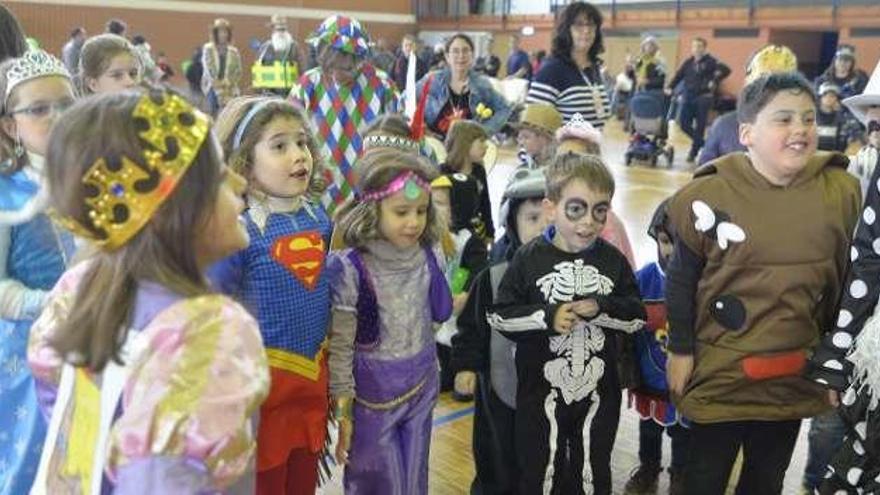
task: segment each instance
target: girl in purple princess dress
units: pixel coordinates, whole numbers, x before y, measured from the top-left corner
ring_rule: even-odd
[[[337,460],[346,466],[344,478],[345,492],[350,495],[379,493],[391,495],[426,494],[432,413],[438,395],[439,381],[433,325],[449,318],[452,307],[451,295],[444,275],[443,256],[433,248],[442,232],[431,199],[430,184],[435,175],[428,163],[410,153],[388,150],[367,154],[358,165],[361,171],[360,196],[339,211],[337,227],[349,249],[331,254],[329,263],[332,291],[332,324],[329,343],[330,390],[341,435],[336,451]]]

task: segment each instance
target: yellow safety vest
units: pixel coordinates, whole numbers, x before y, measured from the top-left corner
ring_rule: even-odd
[[[255,88],[278,89],[289,89],[294,85],[298,78],[299,73],[297,62],[285,63],[276,60],[272,65],[265,65],[257,61],[252,65],[252,86]]]

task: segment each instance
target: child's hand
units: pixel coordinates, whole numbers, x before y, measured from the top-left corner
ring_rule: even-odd
[[[588,299],[570,303],[572,304],[572,308],[576,315],[582,318],[589,319],[595,317],[599,311],[599,305],[595,299]]]
[[[455,375],[454,386],[455,392],[461,395],[473,395],[475,390],[476,376],[473,371],[460,371]]]
[[[840,402],[839,391],[832,389],[828,389],[828,401],[832,407],[837,408],[840,406]]]
[[[692,355],[675,354],[670,352],[668,355],[666,368],[669,390],[673,395],[681,396],[692,375],[694,366],[694,359]]]
[[[346,465],[349,460],[349,452],[353,430],[353,423],[352,419],[346,418],[341,418],[337,420],[339,428],[338,440],[335,453],[337,463],[341,465]]]
[[[573,309],[573,303],[566,303],[559,306],[555,315],[553,328],[557,333],[564,334],[570,333],[577,317]]]

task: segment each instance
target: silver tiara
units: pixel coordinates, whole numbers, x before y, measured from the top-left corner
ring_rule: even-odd
[[[407,137],[383,135],[371,135],[364,138],[364,148],[369,149],[379,147],[388,147],[408,151],[419,152],[419,144],[415,141]]]
[[[36,78],[48,76],[59,76],[71,79],[70,74],[61,61],[50,54],[40,49],[26,51],[21,57],[14,59],[6,74],[7,82],[6,90],[3,101],[4,107],[13,90],[22,83]]]

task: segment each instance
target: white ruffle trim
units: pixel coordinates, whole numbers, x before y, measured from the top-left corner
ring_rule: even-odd
[[[870,397],[869,411],[874,411],[878,405],[880,389],[880,315],[878,311],[880,307],[880,300],[867,320],[858,336],[850,353],[847,358],[854,366],[851,388],[862,393],[868,393]]]

